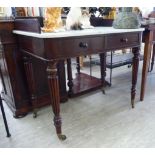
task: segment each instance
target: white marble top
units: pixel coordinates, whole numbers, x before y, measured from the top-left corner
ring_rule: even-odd
[[[58,32],[54,32],[46,33],[42,32],[41,34],[37,33],[28,32],[24,31],[13,30],[13,33],[21,35],[34,37],[39,38],[60,38],[67,37],[84,36],[91,35],[108,34],[118,33],[135,32],[139,32],[144,31],[144,28],[134,29],[115,29],[112,27],[96,27],[91,29],[77,30],[71,30]]]

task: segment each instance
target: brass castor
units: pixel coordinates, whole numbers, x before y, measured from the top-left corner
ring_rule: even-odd
[[[66,140],[67,137],[65,136],[67,135],[57,134],[58,138],[62,141]]]
[[[27,114],[28,113],[25,113],[21,115],[13,115],[14,118],[17,119],[25,117]]]
[[[134,100],[131,100],[131,105],[133,109],[135,107],[134,102]]]
[[[6,137],[11,137],[11,134],[9,133],[8,132]]]
[[[101,90],[104,95],[105,95],[105,90],[102,88]]]
[[[37,111],[34,110],[33,113],[33,118],[35,118],[39,115],[37,115]]]

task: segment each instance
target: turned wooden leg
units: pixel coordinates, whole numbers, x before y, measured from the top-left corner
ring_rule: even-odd
[[[76,65],[77,73],[80,74],[80,58],[78,56],[76,59],[77,67]]]
[[[133,109],[134,107],[134,103],[135,99],[136,91],[137,78],[138,74],[139,60],[139,54],[140,56],[139,52],[139,48],[137,47],[135,48],[133,48],[132,51],[134,55],[133,58],[133,63],[132,68],[133,66],[132,71],[132,80],[131,95],[131,103]]]
[[[113,51],[111,51],[111,56],[110,54],[111,58],[110,71],[110,87],[112,83],[112,71],[113,67],[112,69],[113,63]],[[123,51],[122,50],[122,52],[123,52]]]
[[[65,140],[66,138],[66,136],[64,135],[62,135],[61,126],[62,123],[60,115],[60,103],[59,86],[57,72],[57,61],[51,61],[53,62],[48,62],[47,70],[45,71],[47,71],[47,75],[49,88],[51,98],[51,102],[54,115],[54,124],[56,128],[56,132],[58,136],[59,139],[61,140]]]
[[[101,75],[102,87],[102,91],[104,95],[105,93],[105,92],[104,88],[106,84],[105,78],[106,76],[106,53],[101,53],[100,56],[100,65]]]
[[[153,33],[155,31],[151,30],[147,32],[145,39],[144,55],[143,65],[142,72],[141,88],[140,100],[143,101],[145,92],[146,84],[147,75],[149,66],[151,51],[152,47]]]
[[[153,48],[152,55],[151,66],[150,73],[153,69],[154,63],[155,51],[155,45],[154,43]]]
[[[81,69],[84,65],[84,56],[80,56],[79,59]]]
[[[72,71],[71,63],[71,59],[67,59],[67,70],[68,80],[68,84],[67,82],[69,89],[68,94],[70,97],[73,93],[73,88],[72,90],[73,84]]]
[[[89,69],[90,67],[90,76],[92,76],[92,57],[93,56],[89,55],[90,64]]]
[[[32,106],[33,110],[33,117],[36,118],[37,116],[37,111],[36,106],[37,108],[37,103],[36,88],[34,76],[32,64],[32,58],[28,57],[29,56],[24,56],[24,66],[26,74],[26,76],[28,84],[29,92],[31,99]]]

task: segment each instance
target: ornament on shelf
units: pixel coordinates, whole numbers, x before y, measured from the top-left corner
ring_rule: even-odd
[[[45,13],[44,27],[42,29],[43,32],[53,32],[60,28],[62,26],[61,15],[61,7],[47,7]]]
[[[140,20],[137,14],[133,12],[132,11],[132,7],[123,7],[119,13],[117,15],[113,23],[113,27],[117,29],[134,29],[139,28],[141,24],[140,25]]]
[[[88,8],[72,7],[71,8],[67,16],[66,23],[66,29],[69,30],[80,30],[88,28],[92,28],[94,27],[90,25],[90,17],[89,10]]]

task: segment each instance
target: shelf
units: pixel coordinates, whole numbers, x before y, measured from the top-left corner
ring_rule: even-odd
[[[133,54],[131,53],[117,54],[113,53],[112,58],[112,65],[111,62],[111,55],[108,55],[106,58],[106,67],[111,69],[122,66],[130,64],[132,64],[132,62]],[[92,60],[91,63],[93,64],[100,65],[100,60],[98,59],[94,60]],[[140,61],[143,60],[143,56],[144,55],[140,54]]]
[[[84,73],[76,73],[76,76],[74,80],[73,78],[73,93],[69,96],[71,97],[75,97],[86,93],[91,91],[96,90],[102,87],[102,84],[100,79],[89,75]]]

